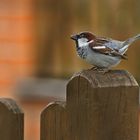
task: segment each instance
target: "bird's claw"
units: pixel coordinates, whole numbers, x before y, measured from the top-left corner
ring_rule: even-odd
[[[100,73],[104,74],[110,71],[109,70],[108,68],[104,68],[95,67],[91,68],[91,69]]]

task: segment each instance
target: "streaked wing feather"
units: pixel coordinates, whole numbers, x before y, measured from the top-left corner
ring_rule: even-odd
[[[108,41],[106,40],[99,40],[96,42],[91,42],[89,45],[91,49],[97,52],[102,54],[114,56],[118,56],[122,58],[123,59],[127,59],[127,57],[124,53],[124,55],[120,54],[118,50],[117,49],[113,49],[106,46],[105,43]]]

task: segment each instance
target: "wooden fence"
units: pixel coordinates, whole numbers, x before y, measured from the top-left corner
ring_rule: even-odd
[[[35,38],[34,42],[35,46],[33,47],[37,53],[33,55],[30,52],[30,56],[35,56],[37,61],[34,66],[35,68],[35,74],[41,76],[68,77],[72,73],[81,69],[84,67],[89,67],[89,65],[80,59],[77,58],[74,42],[70,38],[71,35],[86,30],[90,31],[99,36],[109,37],[120,40],[124,40],[140,32],[140,20],[139,15],[140,11],[139,4],[140,6],[140,1],[136,0],[116,0],[118,1],[110,0],[57,0],[33,0],[34,9],[33,13],[34,17],[33,28]],[[137,44],[131,44],[134,49],[130,47],[127,53],[129,57],[128,62],[124,61],[120,63],[119,68],[124,68],[129,70],[140,80],[140,73],[139,75],[140,65],[140,61],[138,61],[140,58],[139,54],[140,50],[140,43],[138,40]],[[34,50],[30,51],[34,53]]]
[[[55,102],[50,104],[42,111],[41,116],[41,140],[138,140],[138,109],[139,91],[139,87],[132,75],[125,71],[115,70],[108,73],[104,74],[99,73],[92,70],[85,70],[74,75],[70,80],[67,86],[67,97],[66,102]],[[0,101],[0,140],[23,140],[24,115],[22,111],[12,99],[5,99],[1,98]]]

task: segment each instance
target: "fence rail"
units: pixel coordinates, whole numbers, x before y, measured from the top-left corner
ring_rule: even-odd
[[[112,71],[108,73],[104,74],[99,73],[92,70],[85,70],[76,74],[72,77],[67,85],[67,97],[66,102],[55,102],[48,105],[46,107],[41,114],[41,134],[40,139],[43,140],[138,140],[138,115],[139,87],[136,81],[133,76],[129,73],[125,71],[117,70]],[[0,98],[0,140],[23,140],[24,115],[22,111],[12,99],[8,99]]]

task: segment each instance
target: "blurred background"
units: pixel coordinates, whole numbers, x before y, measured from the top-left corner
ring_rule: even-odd
[[[74,42],[70,38],[71,34],[83,31],[90,31],[100,36],[105,36],[120,40],[124,40],[129,37],[140,33],[140,1],[136,0],[77,0],[11,0],[0,0],[0,96],[14,98],[21,106],[24,110],[25,114],[25,140],[39,140],[39,116],[42,108],[46,106],[50,101],[59,100],[65,100],[65,86],[68,80],[74,72],[80,71],[82,69],[92,68],[87,64],[82,60],[78,58],[75,51]],[[140,41],[136,41],[128,51],[128,60],[121,63],[116,69],[126,69],[135,76],[138,81],[140,80],[140,54],[139,56],[140,48]]]

